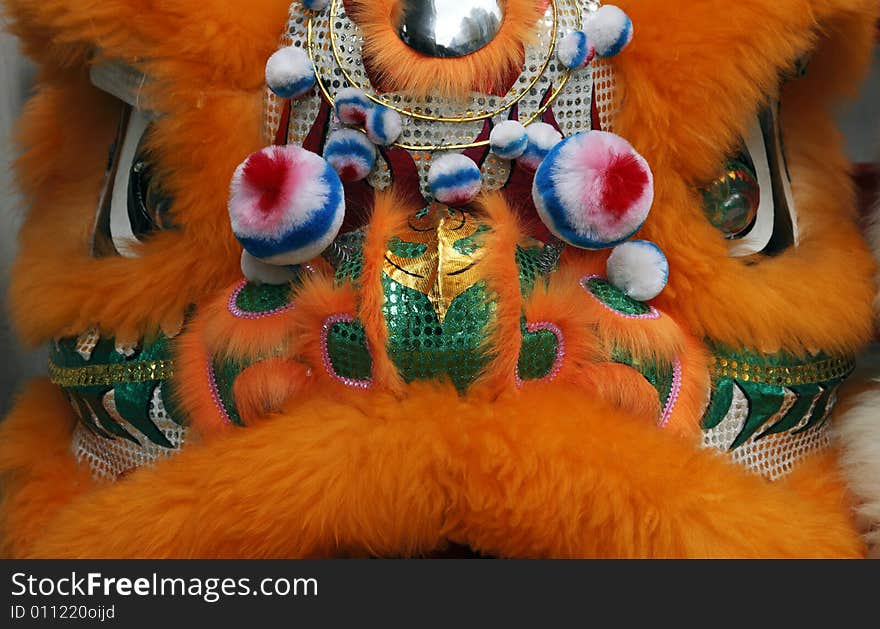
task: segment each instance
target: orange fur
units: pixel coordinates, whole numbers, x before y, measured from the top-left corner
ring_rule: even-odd
[[[375,71],[380,84],[421,95],[434,94],[453,97],[464,97],[472,91],[497,91],[511,72],[518,72],[523,60],[522,46],[533,39],[537,19],[543,12],[543,3],[532,0],[510,0],[505,3],[505,16],[498,35],[483,48],[467,56],[442,59],[428,57],[408,47],[396,33],[394,16],[398,8],[398,0],[351,0],[348,4],[353,18],[364,33],[364,58]]]
[[[385,298],[381,280],[388,241],[393,236],[401,232],[405,225],[409,207],[391,195],[377,195],[371,220],[363,246],[364,266],[361,279],[360,302],[357,313],[364,326],[373,356],[373,379],[376,384],[398,392],[403,388],[403,381],[387,354],[388,332],[382,309]]]
[[[866,0],[742,2],[733,7],[722,1],[655,3],[622,0],[619,5],[630,14],[639,31],[629,49],[615,60],[622,107],[614,128],[646,156],[654,171],[656,187],[654,209],[639,236],[658,242],[670,261],[670,284],[655,303],[699,337],[707,336],[733,346],[752,346],[770,352],[783,349],[800,354],[819,347],[837,353],[854,351],[871,337],[870,300],[874,263],[853,221],[852,187],[838,136],[828,110],[855,81],[867,64],[877,4]],[[728,255],[728,243],[703,217],[699,196],[692,185],[710,179],[764,97],[776,91],[778,76],[816,44],[807,76],[789,83],[783,94],[782,118],[801,231],[801,246],[753,266]],[[670,34],[665,15],[676,14],[675,35]],[[674,40],[675,55],[662,52]]]
[[[522,343],[520,324],[523,300],[520,288],[519,273],[515,260],[515,248],[522,235],[514,215],[499,194],[481,196],[480,204],[493,230],[485,236],[484,246],[485,253],[480,263],[481,270],[496,301],[496,308],[484,349],[493,358],[479,381],[479,388],[495,392],[516,386],[516,370]]]
[[[705,452],[570,389],[560,388],[552,395],[526,391],[488,403],[459,398],[449,385],[413,384],[414,394],[402,400],[377,391],[369,394],[343,390],[290,403],[282,416],[244,430],[233,431],[134,474],[121,483],[95,489],[56,512],[26,555],[41,557],[263,557],[428,553],[447,538],[499,556],[704,557],[856,557],[864,551],[841,503],[845,497],[830,462],[820,458],[787,481],[771,484],[746,474],[711,451]],[[29,463],[36,469],[48,464],[37,457]]]
[[[77,465],[69,454],[71,429],[75,422],[73,411],[61,392],[47,381],[34,381],[22,392],[13,411],[0,425],[0,516],[0,557],[18,557],[28,552],[52,518],[69,500],[94,488],[87,471]]]
[[[845,160],[828,112],[865,67],[876,8],[871,0],[618,1],[637,23],[634,44],[614,62],[621,110],[614,127],[651,162],[657,187],[654,211],[640,235],[662,245],[671,263],[670,285],[655,302],[664,314],[658,321],[630,321],[610,313],[577,286],[580,274],[603,269],[605,254],[565,252],[560,273],[523,303],[510,254],[519,232],[506,205],[495,196],[484,199],[497,238],[485,268],[499,298],[495,362],[473,394],[461,396],[448,384],[418,382],[405,387],[388,357],[379,278],[387,241],[406,216],[393,195],[378,195],[367,239],[362,284],[337,287],[326,268],[304,280],[294,308],[271,320],[236,324],[225,309],[229,284],[239,277],[239,247],[230,233],[224,201],[233,168],[259,145],[263,63],[277,43],[288,0],[255,0],[244,13],[219,0],[171,0],[146,4],[128,0],[7,0],[16,31],[41,64],[41,88],[24,118],[18,174],[31,206],[11,287],[14,315],[23,335],[35,343],[97,324],[107,333],[132,338],[177,326],[187,305],[198,304],[197,316],[179,339],[175,385],[193,423],[193,439],[178,455],[104,487],[90,482],[68,452],[72,413],[55,387],[34,384],[0,428],[1,553],[43,557],[251,557],[424,554],[453,541],[503,556],[675,557],[680,556],[860,556],[863,552],[831,454],[809,460],[783,481],[769,484],[692,443],[708,386],[703,338],[765,350],[853,352],[870,337],[873,263],[855,227]],[[154,79],[143,97],[166,116],[157,122],[152,146],[166,169],[180,230],[161,232],[144,244],[137,259],[89,259],[87,243],[117,105],[89,85],[86,70],[94,48],[144,67]],[[782,118],[801,230],[801,246],[753,266],[728,256],[728,243],[705,220],[695,186],[712,177],[763,98],[776,91],[779,74],[815,46],[810,73],[784,87]],[[427,61],[400,43],[388,25],[393,0],[356,1],[372,64],[393,88],[459,94],[475,85],[497,84],[518,53],[542,2],[511,1],[502,34],[481,52],[460,60]],[[333,312],[360,316],[374,356],[374,390],[356,392],[331,379],[322,366],[320,327]],[[558,321],[570,343],[568,363],[554,382],[513,387],[522,306],[527,318]],[[612,343],[642,358],[681,359],[685,382],[667,430],[656,429],[657,392],[634,370],[607,362]],[[249,428],[225,431],[206,378],[207,359],[213,355],[241,357],[278,353],[242,374],[234,389]]]
[[[232,314],[228,307],[231,296],[243,280],[238,280],[230,287],[224,290],[200,310],[200,319],[204,321],[202,339],[208,351],[212,354],[241,357],[253,357],[284,353],[286,348],[293,343],[292,321],[295,316],[296,306],[270,316],[253,319],[243,319]]]
[[[237,377],[232,389],[239,412],[245,425],[249,426],[271,414],[279,412],[285,403],[296,396],[303,393],[312,380],[309,368],[297,361],[279,358],[269,358],[248,367]]]

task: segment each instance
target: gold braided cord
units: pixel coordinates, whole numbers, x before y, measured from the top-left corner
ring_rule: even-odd
[[[502,106],[493,111],[482,112],[455,117],[432,116],[415,112],[399,107],[365,90],[364,95],[374,102],[387,107],[405,116],[431,122],[454,123],[465,123],[489,119],[508,110],[525,97],[543,75],[550,62],[557,43],[558,15],[557,0],[549,0],[554,16],[549,49],[543,64],[531,82],[521,90],[513,100],[504,100]],[[337,18],[341,0],[333,0],[329,24],[330,45],[336,63],[346,80],[351,86],[360,88],[344,66],[338,51],[334,22]],[[489,146],[489,139],[467,143],[434,145],[415,145],[395,142],[393,146],[410,151],[459,150]],[[538,120],[552,104],[567,84],[572,71],[567,69],[544,104],[521,123],[527,126]],[[309,18],[307,33],[307,48],[310,58],[317,69],[313,24],[313,18]],[[316,72],[317,85],[328,104],[333,108],[335,99],[331,95],[325,84],[320,72]]]
[[[60,367],[50,360],[48,366],[49,379],[55,384],[65,388],[76,388],[92,386],[107,386],[124,383],[132,383],[156,381],[170,379],[174,373],[174,365],[172,360],[160,360],[115,364],[92,365],[80,367]]]
[[[826,382],[843,378],[850,374],[855,368],[855,357],[835,357],[802,364],[790,365],[757,364],[722,356],[713,356],[710,370],[715,378],[724,377],[747,382],[788,386]]]

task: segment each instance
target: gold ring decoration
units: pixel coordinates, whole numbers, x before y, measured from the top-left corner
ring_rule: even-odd
[[[839,357],[820,360],[810,363],[791,365],[756,364],[733,358],[713,356],[711,367],[712,375],[716,378],[724,377],[753,383],[792,386],[843,379],[855,369],[855,359],[851,357]]]
[[[488,119],[508,110],[528,93],[531,88],[535,86],[543,75],[552,57],[556,46],[558,25],[558,17],[557,0],[550,0],[550,6],[553,12],[553,25],[548,50],[540,68],[536,73],[534,78],[518,92],[514,93],[515,98],[493,111],[488,111],[454,117],[445,117],[431,116],[398,107],[381,97],[365,92],[367,98],[407,116],[435,122],[471,122]],[[351,86],[361,88],[345,68],[339,51],[335,26],[342,0],[333,0],[331,7],[329,23],[329,31],[332,51],[336,62],[346,80]],[[309,49],[311,53],[311,37]],[[311,33],[311,18],[309,32]]]
[[[450,117],[428,115],[398,106],[381,96],[369,92],[356,82],[344,65],[339,48],[336,27],[342,0],[333,0],[329,16],[328,30],[333,58],[342,76],[348,84],[364,91],[364,95],[373,102],[389,108],[407,117],[436,123],[462,123],[477,122],[495,117],[509,110],[524,98],[543,76],[556,50],[559,22],[557,0],[550,0],[549,6],[553,13],[553,20],[551,34],[547,52],[539,68],[530,82],[513,93],[505,96],[501,105],[491,111],[469,112],[462,115]],[[320,71],[316,53],[315,17],[311,16],[308,20],[306,49],[316,69],[317,84],[325,100],[332,108],[335,100],[331,94]],[[489,146],[489,140],[450,144],[426,144],[418,145],[396,141],[393,146],[410,151],[461,150]],[[543,114],[553,103],[568,83],[572,71],[567,69],[561,75],[546,101],[530,115],[522,121],[522,125],[529,125],[540,119]]]
[[[60,367],[50,360],[48,366],[48,374],[51,382],[64,388],[78,388],[94,386],[109,386],[121,383],[132,383],[165,380],[172,377],[174,372],[173,360],[161,360],[114,364],[106,364],[77,367]]]

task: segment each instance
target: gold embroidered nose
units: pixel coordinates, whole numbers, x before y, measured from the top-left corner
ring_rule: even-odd
[[[465,56],[482,48],[492,41],[499,32],[504,15],[503,0],[401,0],[397,31],[401,39],[416,51],[432,57],[449,58]]]

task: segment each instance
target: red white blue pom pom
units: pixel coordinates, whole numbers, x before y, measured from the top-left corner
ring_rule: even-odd
[[[585,27],[586,34],[590,41],[594,44],[596,53],[601,57],[607,58],[617,55],[633,40],[633,23],[627,14],[617,6],[611,5],[605,5],[600,8],[588,18]]]
[[[340,90],[337,94],[334,104],[335,111],[337,116],[342,123],[346,125],[353,125],[362,127],[366,125],[367,117],[374,104],[362,91],[356,88],[351,87]]]
[[[228,205],[233,232],[246,251],[254,257],[270,264],[283,265],[301,264],[317,256],[329,246],[338,234],[344,219],[345,203],[342,183],[333,167],[320,156],[295,146],[272,146],[252,154],[237,168],[232,180],[230,200]]]
[[[517,159],[524,153],[528,146],[529,141],[526,129],[520,122],[512,120],[506,120],[494,127],[491,132],[489,139],[491,151],[501,159],[510,160]]]
[[[277,50],[269,59],[266,65],[265,76],[267,85],[278,97],[287,99],[300,97],[310,91],[316,83],[316,77],[313,65],[307,53],[303,49],[292,46]]]
[[[621,244],[615,247],[608,259],[606,268],[608,280],[616,287],[633,299],[639,301],[648,301],[658,296],[666,286],[668,280],[669,266],[666,256],[656,244],[643,240],[633,240]]]
[[[557,55],[561,63],[566,67],[572,70],[578,70],[583,68],[590,64],[595,56],[596,52],[596,47],[584,31],[574,31],[562,38],[559,43],[557,49]]]
[[[317,12],[322,11],[329,5],[330,0],[301,0],[303,7],[309,10]]]
[[[366,131],[370,140],[376,144],[385,146],[393,144],[400,136],[402,132],[402,120],[400,115],[395,111],[387,107],[380,105],[376,105],[369,111],[366,122]]]
[[[428,172],[428,183],[432,193],[436,200],[450,206],[458,206],[465,205],[473,200],[481,190],[482,184],[482,177],[479,168],[474,161],[464,155],[457,153],[447,153],[434,159]]]
[[[614,134],[600,131],[591,131],[574,135],[557,145],[544,160],[534,177],[533,198],[540,216],[550,231],[562,240],[577,247],[588,249],[600,249],[614,246],[628,239],[642,226],[650,211],[654,198],[653,176],[646,161],[626,140]]]
[[[323,154],[324,158],[335,170],[342,181],[359,181],[367,177],[372,170],[376,159],[376,150],[374,145],[362,132],[351,129],[343,129],[335,132],[330,136],[326,143]]]
[[[527,127],[528,144],[526,149],[518,159],[518,163],[522,166],[530,170],[536,170],[549,153],[562,139],[562,135],[556,128],[546,123],[534,123]]]

